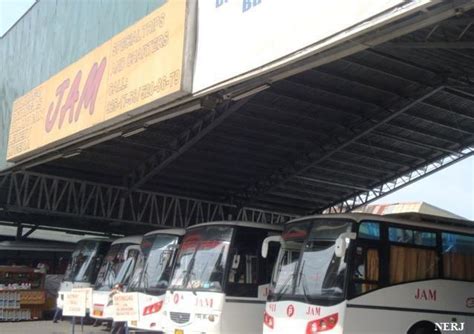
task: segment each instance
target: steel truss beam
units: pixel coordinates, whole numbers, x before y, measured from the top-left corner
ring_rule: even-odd
[[[244,105],[250,98],[244,98],[232,104],[229,100],[225,102],[220,106],[215,108],[199,120],[189,128],[184,131],[164,149],[161,149],[148,158],[125,177],[125,183],[129,191],[133,191],[141,187],[148,180],[162,170],[188,150],[232,114]]]
[[[39,226],[38,225],[34,225],[36,226],[31,227],[27,232],[22,235],[22,239],[25,239],[37,230]]]
[[[431,28],[423,39],[424,40],[412,41],[405,41],[385,43],[385,46],[392,48],[423,49],[430,49],[434,48],[439,49],[470,49],[474,48],[474,43],[471,41],[461,41],[467,32],[471,30],[474,24],[474,21],[472,17],[466,17],[462,18],[452,18],[443,22],[440,22]],[[445,28],[451,25],[464,28],[458,34],[447,38],[450,34],[445,31]],[[444,39],[442,40],[430,40],[433,35],[438,32],[437,36],[442,35]]]
[[[325,184],[338,187],[351,189],[356,190],[368,191],[371,189],[367,189],[367,188],[354,185],[331,181],[314,178],[302,176],[297,176],[296,178],[300,180],[307,181],[315,183]]]
[[[385,181],[376,187],[369,191],[354,194],[338,203],[334,203],[327,207],[316,210],[315,212],[334,213],[342,213],[351,211],[369,203],[392,192],[408,185],[441,169],[445,168],[474,154],[474,146],[472,146],[462,150],[458,153],[445,156],[428,164],[422,165],[415,169],[407,173],[400,175],[389,181]]]
[[[397,109],[393,108],[384,118],[363,127],[360,131],[352,131],[352,136],[344,140],[338,140],[332,149],[321,152],[309,152],[303,155],[302,158],[295,160],[295,162],[285,168],[279,168],[271,174],[258,182],[249,186],[241,193],[234,195],[233,200],[241,202],[242,206],[246,205],[264,194],[269,192],[293,177],[298,176],[312,167],[325,161],[355,142],[388,123],[422,101],[434,95],[443,90],[446,86],[439,86],[439,87],[427,89],[428,88],[421,89],[419,94],[408,101],[406,100]]]
[[[433,145],[416,141],[410,139],[387,133],[379,131],[373,131],[371,135],[375,135],[379,137],[391,139],[395,141],[409,145],[414,147],[418,147],[433,151],[442,152],[449,154],[457,154],[457,152],[453,150],[443,148]]]
[[[468,41],[470,42],[461,42],[453,41],[451,42],[402,42],[386,43],[384,46],[391,48],[412,49],[474,49],[474,42]]]
[[[0,175],[0,206],[4,211],[11,212],[52,215],[80,219],[90,219],[109,222],[142,224],[160,226],[184,227],[201,222],[236,219],[243,219],[261,223],[279,224],[291,219],[294,215],[251,208],[247,207],[239,209],[234,205],[147,191],[134,191],[128,192],[126,188],[122,187],[48,175],[29,172],[18,172],[4,175]],[[124,193],[128,193],[126,197],[122,197]]]

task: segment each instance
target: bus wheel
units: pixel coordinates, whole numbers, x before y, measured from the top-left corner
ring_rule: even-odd
[[[407,334],[432,334],[441,333],[437,327],[431,322],[427,321],[420,321],[412,326],[408,331]]]

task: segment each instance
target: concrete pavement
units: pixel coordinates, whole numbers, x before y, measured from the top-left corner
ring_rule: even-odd
[[[53,323],[52,321],[36,321],[14,322],[0,322],[0,333],[3,334],[72,334],[72,326],[69,321],[65,320],[57,323]],[[100,333],[104,334],[109,333],[105,328],[105,326],[101,327],[93,327],[89,325],[84,325],[84,330],[85,331],[81,332],[81,325],[75,325],[75,334],[91,334]]]

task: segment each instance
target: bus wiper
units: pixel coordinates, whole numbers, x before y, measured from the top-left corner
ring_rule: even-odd
[[[144,292],[146,292],[148,288],[149,283],[148,276],[148,266],[149,262],[147,262],[144,267],[143,270],[142,276],[143,278],[143,288]]]
[[[182,271],[183,275],[183,279],[181,285],[184,287],[188,284],[190,276],[192,271],[192,267],[194,266],[194,262],[196,253],[196,251],[195,251],[192,258],[191,259],[185,270]],[[174,293],[175,287],[177,286],[173,285],[170,288],[170,292],[173,293]]]
[[[298,287],[301,285],[302,280],[303,282],[302,286],[303,294],[306,303],[310,304],[308,297],[306,288],[306,284],[304,280],[302,279],[306,276],[305,275],[303,272],[303,271],[305,264],[305,259],[302,264],[300,269],[300,273],[298,279],[297,287]]]
[[[193,294],[194,295],[196,296],[197,295],[196,288],[193,287],[191,283],[191,290]],[[195,277],[196,275],[193,271],[192,269],[190,272],[189,278]]]
[[[193,255],[192,259],[191,259],[189,264],[188,265],[186,272],[185,270],[185,275],[183,278],[183,286],[185,286],[189,283],[191,276],[195,260],[196,251]]]
[[[277,301],[281,300],[281,299],[288,289],[290,285],[291,284],[288,284],[290,280],[294,278],[295,274],[296,273],[291,273],[288,277],[283,284],[284,286],[282,290],[278,292]]]

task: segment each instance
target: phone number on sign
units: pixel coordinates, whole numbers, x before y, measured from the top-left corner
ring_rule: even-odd
[[[153,80],[117,97],[114,98],[107,103],[106,112],[109,113],[113,113],[119,110],[125,109],[138,103],[143,100],[145,100],[157,95],[162,92],[178,86],[181,82],[180,78],[181,74],[180,70],[176,70],[155,80]]]

